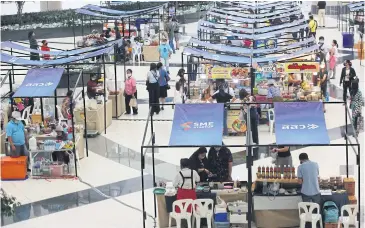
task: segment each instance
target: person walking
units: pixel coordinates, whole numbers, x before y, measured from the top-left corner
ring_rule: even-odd
[[[359,80],[356,76],[351,82],[351,86],[350,93],[351,97],[350,108],[352,111],[352,123],[355,129],[356,135],[358,135],[360,130],[361,130],[359,125],[362,123],[359,123],[359,119],[362,115],[362,110],[364,106],[364,99],[360,90],[359,89]]]
[[[309,21],[308,25],[309,33],[308,37],[312,37],[312,35],[315,39],[316,37],[316,32],[318,25],[317,21],[315,20],[314,19],[313,15],[310,15],[309,17]]]
[[[159,77],[160,76],[158,81],[159,83],[159,100],[161,105],[162,103],[161,110],[164,110],[164,108],[163,104],[165,104],[165,100],[167,96],[167,90],[170,89],[169,84],[168,86],[168,81],[170,81],[169,73],[163,67],[163,65],[160,61],[157,65],[157,69],[159,73]]]
[[[346,60],[344,64],[346,66],[344,67],[343,68],[341,74],[340,82],[340,86],[343,85],[343,101],[346,102],[347,100],[347,92],[350,88],[350,82],[355,78],[356,74],[355,70],[352,68],[352,64],[350,60]]]
[[[336,75],[337,55],[338,57],[338,45],[336,40],[333,40],[332,43],[331,48],[329,52],[329,71],[330,79],[335,79]]]
[[[28,38],[30,46],[30,49],[38,50],[39,47],[36,39],[35,38],[35,33],[32,31],[31,30],[28,34]],[[30,55],[30,60],[38,60],[39,62],[40,58],[39,53],[35,53],[31,52]]]
[[[299,182],[302,186],[301,190],[302,198],[303,202],[311,202],[316,203],[320,205],[321,199],[320,191],[319,186],[319,167],[317,163],[315,162],[310,161],[307,154],[302,152],[299,156],[300,164],[297,171],[297,175]]]
[[[131,114],[131,109],[130,102],[132,98],[137,99],[137,92],[136,81],[134,77],[132,75],[132,70],[130,69],[129,68],[126,72],[127,78],[125,83],[125,87],[124,94],[125,98],[126,114]],[[132,105],[133,113],[133,115],[137,115],[138,114],[138,110],[137,107],[133,107]]]
[[[317,5],[318,11],[319,23],[319,27],[325,27],[325,15],[326,5],[326,1],[318,1]]]
[[[167,40],[164,36],[162,39],[162,43],[160,45],[158,49],[161,63],[165,66],[166,70],[169,71],[169,59],[173,51],[169,44],[168,45]]]
[[[179,23],[178,23],[176,18],[175,17],[171,20],[175,22],[174,35],[175,42],[176,46],[176,50],[179,50],[179,40],[180,36],[179,29]]]
[[[174,33],[175,31],[177,26],[177,22],[175,21],[171,18],[167,25],[167,29],[169,41],[169,44],[171,48],[172,49],[174,54],[175,54],[174,40]]]
[[[326,100],[327,92],[328,77],[328,73],[326,69],[324,64],[321,64],[320,66],[320,70],[317,75],[317,85],[320,86],[321,90],[321,92],[322,100],[324,101]],[[323,103],[324,112],[326,112],[325,107],[325,106]]]
[[[150,66],[150,70],[147,74],[147,79],[146,83],[147,85],[147,89],[149,93],[149,106],[153,108],[152,109],[151,115],[154,113],[159,114],[160,110],[159,101],[159,87],[160,87],[158,82],[159,76],[160,78],[159,73],[157,70],[157,66],[155,63],[151,63]]]
[[[320,35],[318,44],[319,50],[318,55],[320,63],[320,64],[324,63],[326,65],[326,69],[328,69],[327,63],[326,56],[328,52],[328,46],[326,46],[325,41],[323,36],[321,36]]]

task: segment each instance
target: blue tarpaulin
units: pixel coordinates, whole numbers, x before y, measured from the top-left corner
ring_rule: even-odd
[[[30,69],[27,74],[19,88],[16,91],[13,97],[44,97],[53,96],[54,92],[58,85],[64,71],[64,68],[37,68],[33,69]]]
[[[330,140],[328,134],[325,121],[322,102],[279,102],[274,104],[275,118],[275,127],[276,143],[279,145],[305,145],[312,144],[323,145],[330,144]]]
[[[121,40],[117,40],[115,41],[111,41],[106,44],[98,46],[87,47],[68,51],[44,51],[36,49],[32,49],[28,47],[21,45],[11,41],[5,41],[1,43],[1,48],[11,48],[17,50],[29,52],[34,53],[44,54],[48,54],[54,56],[68,56],[77,55],[82,53],[89,52],[107,47],[111,46],[117,43],[119,47],[121,45],[123,41]]]
[[[54,65],[58,65],[65,64],[90,58],[95,57],[101,55],[105,53],[108,53],[114,50],[114,47],[108,47],[106,48],[84,54],[70,57],[66,58],[61,58],[53,60],[45,60],[39,61],[26,59],[13,56],[5,53],[1,53],[1,62],[17,65],[28,65],[37,66]]]
[[[132,16],[136,14],[146,13],[155,11],[165,6],[167,6],[167,2],[166,4],[162,4],[162,5],[144,9],[129,11],[122,11],[105,8],[98,6],[89,4],[82,7],[81,9],[86,9],[100,12],[114,15],[125,16],[125,15]]]
[[[224,104],[176,104],[175,109],[169,145],[171,146],[194,145],[222,145],[223,125],[223,118]]]

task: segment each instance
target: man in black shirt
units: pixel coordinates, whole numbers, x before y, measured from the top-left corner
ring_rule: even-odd
[[[290,147],[286,146],[278,146],[277,148],[273,148],[272,151],[273,152],[277,152],[276,165],[278,167],[281,169],[281,173],[283,173],[284,169],[284,166],[289,167],[287,166],[292,166],[292,159],[290,149]]]
[[[318,11],[319,23],[319,27],[325,27],[325,13],[326,5],[326,1],[318,1],[317,8],[318,6]]]

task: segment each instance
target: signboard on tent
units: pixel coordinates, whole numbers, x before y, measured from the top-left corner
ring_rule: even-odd
[[[206,64],[205,72],[208,78],[211,79],[245,79],[250,78],[250,69],[248,68],[244,68],[224,67],[214,67],[211,65]]]
[[[20,86],[15,93],[13,97],[42,97],[53,96],[56,88],[59,83],[63,73],[65,69],[61,68],[36,68],[28,70],[27,74],[23,82]]]
[[[276,143],[279,145],[285,145],[298,144],[303,145],[314,144],[321,145],[330,143],[325,121],[322,102],[279,102],[274,104],[275,118],[275,127]]]
[[[272,49],[277,48],[277,39],[258,39],[260,40],[255,40],[254,44],[254,48],[257,49]]]
[[[320,68],[320,64],[317,62],[291,62],[289,63],[285,63],[285,66],[284,71],[287,73],[308,73],[313,72],[311,73],[318,72],[319,72]]]
[[[223,118],[224,104],[176,104],[175,109],[172,127],[169,145],[171,146],[192,145],[217,145],[221,144],[222,140],[223,130]]]

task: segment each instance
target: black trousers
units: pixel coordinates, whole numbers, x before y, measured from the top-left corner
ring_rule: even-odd
[[[126,109],[126,113],[129,114],[131,113],[131,108],[129,104],[131,99],[133,98],[133,95],[127,95],[126,93],[125,98],[125,103]],[[136,107],[132,107],[134,115],[135,114],[139,113],[138,112],[138,108]],[[134,96],[137,100],[137,92],[136,93],[135,91]]]
[[[347,91],[351,90],[350,89],[350,82],[348,81],[344,81],[343,84],[343,101],[346,102],[347,98]]]
[[[157,105],[153,105],[152,109],[152,113],[150,114],[156,113],[157,115],[160,111],[159,100],[159,83],[150,83],[148,87],[149,95],[149,107],[151,107],[153,103]]]
[[[309,37],[310,37],[314,36],[312,37],[316,38],[316,32],[309,32]]]

